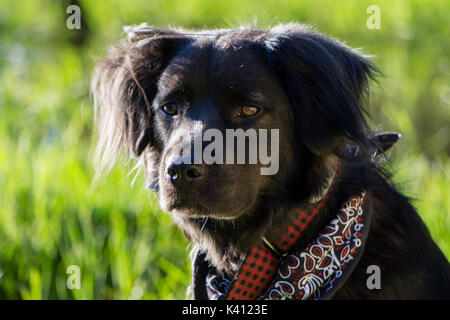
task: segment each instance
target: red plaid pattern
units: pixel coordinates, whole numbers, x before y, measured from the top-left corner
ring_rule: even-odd
[[[301,234],[307,227],[320,210],[319,209],[319,205],[316,209],[307,212],[299,209],[299,215],[292,221],[292,225],[288,227],[287,231],[276,244],[276,245],[281,252],[285,252],[294,245],[299,238]]]
[[[260,243],[253,247],[245,262],[242,266],[237,277],[233,282],[232,286],[228,294],[227,299],[236,300],[249,300],[258,298],[262,294],[264,290],[270,283],[278,267],[278,258],[274,256],[270,250],[262,244]]]
[[[320,211],[324,206],[326,201],[329,197],[331,192],[333,189],[336,179],[334,179],[327,192],[323,199],[315,207],[311,206],[307,211],[302,210],[298,210],[299,212],[298,216],[296,216],[292,222],[292,225],[289,226],[287,231],[276,244],[280,252],[285,252],[289,250],[296,242],[300,237],[301,233],[307,228],[314,218]],[[335,167],[335,177],[337,176],[338,168],[338,164]]]
[[[337,216],[324,230],[317,239],[304,249],[293,253],[282,259],[278,272],[267,289],[263,298],[272,300],[285,299],[315,299],[324,298],[330,295],[333,289],[337,287],[338,283],[346,280],[342,275],[342,271],[354,268],[365,247],[361,245],[367,235],[367,222],[370,218],[370,213],[363,209],[365,192],[359,194],[345,204],[345,209],[341,209]],[[314,279],[314,285],[310,280]]]

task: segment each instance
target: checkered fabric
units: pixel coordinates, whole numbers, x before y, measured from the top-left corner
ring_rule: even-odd
[[[310,206],[309,210],[298,210],[298,214],[293,220],[288,228],[287,232],[283,234],[280,240],[275,244],[280,252],[285,252],[289,250],[297,241],[300,237],[301,233],[305,230],[324,206],[326,202],[330,196],[330,194],[334,187],[336,181],[336,177],[332,182],[327,192],[322,200],[318,204],[314,206]],[[338,173],[338,164],[335,167],[335,178]]]
[[[324,202],[320,202],[320,203],[317,207],[307,211],[299,210],[298,216],[293,220],[286,233],[284,233],[280,240],[276,243],[277,247],[280,252],[285,252],[289,250],[296,242],[300,237],[301,234],[308,226],[313,220],[315,216],[319,213],[320,209],[324,206]]]
[[[277,299],[321,299],[331,296],[351,272],[350,269],[354,268],[362,254],[364,247],[364,242],[367,235],[367,227],[370,216],[370,211],[363,210],[365,192],[363,192],[345,203],[337,215],[315,240],[310,243],[305,249],[291,254],[282,259],[277,273],[261,298],[270,300]]]
[[[278,267],[278,258],[265,246],[261,242],[259,244],[253,247],[241,269],[233,283],[231,289],[228,293],[227,299],[232,300],[242,300],[255,299],[260,296],[263,291],[270,283]]]

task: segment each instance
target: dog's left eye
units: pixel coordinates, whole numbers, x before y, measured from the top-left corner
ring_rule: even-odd
[[[168,103],[163,106],[162,109],[167,115],[174,116],[178,114],[178,108],[176,104],[172,103]]]
[[[239,116],[242,117],[247,117],[252,116],[258,113],[260,109],[258,107],[250,106],[242,106],[239,111]]]

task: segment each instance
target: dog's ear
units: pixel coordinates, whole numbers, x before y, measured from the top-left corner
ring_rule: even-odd
[[[287,94],[293,109],[297,137],[315,154],[322,155],[335,152],[341,143],[347,139],[355,142],[364,147],[367,143],[367,125],[363,114],[362,101],[367,88],[368,81],[376,71],[369,59],[361,54],[336,41],[311,31],[308,27],[296,24],[275,26],[265,40],[264,44],[269,63],[278,76]]]
[[[152,128],[151,105],[157,91],[157,82],[161,73],[176,53],[189,42],[189,38],[180,32],[167,29],[154,29],[144,25],[124,28],[127,36],[118,47],[112,49],[109,57],[100,62],[94,71],[91,87],[95,106],[95,121],[98,135],[97,152],[97,165],[99,170],[109,170],[122,149],[130,156],[138,157],[151,142],[152,138]]]

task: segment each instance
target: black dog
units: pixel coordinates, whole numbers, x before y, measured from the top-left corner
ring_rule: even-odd
[[[144,25],[128,28],[128,37],[95,71],[93,85],[99,141],[98,148],[100,172],[108,169],[121,151],[138,158],[145,171],[148,187],[157,191],[162,209],[171,214],[188,239],[195,244],[193,294],[196,299],[232,298],[243,299],[268,298],[307,299],[318,298],[352,299],[413,299],[450,297],[450,274],[448,261],[433,241],[423,222],[405,197],[394,189],[380,160],[374,160],[374,154],[386,150],[396,139],[396,135],[372,136],[363,115],[363,103],[370,81],[377,72],[367,57],[302,25],[288,24],[265,30],[245,28],[196,32],[176,29],[153,29]],[[225,134],[227,129],[279,130],[278,170],[275,174],[263,175],[261,169],[268,165],[260,163],[211,164],[190,162],[180,158],[181,139],[213,129]],[[371,270],[378,270],[380,279],[370,284]],[[202,151],[208,146],[202,141]],[[276,143],[271,136],[269,145]]]

